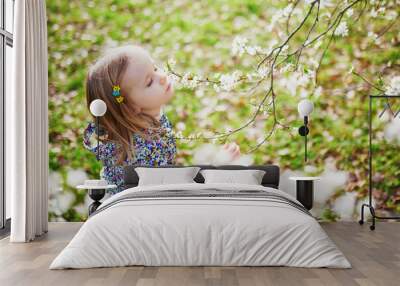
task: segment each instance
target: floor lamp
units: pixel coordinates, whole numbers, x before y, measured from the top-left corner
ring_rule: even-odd
[[[103,100],[99,99],[95,99],[97,100],[93,100],[90,105],[90,111],[92,115],[96,117],[96,125],[97,145],[97,160],[101,159],[100,158],[99,153],[99,139],[100,135],[99,122],[99,117],[103,116],[106,113],[107,109],[106,103]]]

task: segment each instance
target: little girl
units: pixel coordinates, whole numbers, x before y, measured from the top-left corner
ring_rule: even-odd
[[[99,150],[99,158],[104,166],[102,176],[108,183],[117,185],[117,188],[108,190],[112,195],[123,190],[123,166],[128,165],[137,165],[158,166],[175,164],[176,144],[171,124],[167,117],[162,111],[162,106],[171,100],[173,93],[172,83],[163,72],[157,69],[154,61],[145,49],[136,45],[127,45],[110,50],[89,69],[86,81],[86,95],[88,109],[92,100],[101,99],[107,104],[107,110],[104,116],[100,117],[99,122],[100,128],[96,133],[95,122],[90,122],[84,131],[83,146],[96,154]],[[235,143],[224,146],[235,158],[240,155],[239,147]],[[91,135],[98,135],[100,143],[97,151],[97,145]]]

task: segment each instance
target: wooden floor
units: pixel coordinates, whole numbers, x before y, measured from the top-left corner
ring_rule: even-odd
[[[225,285],[229,286],[240,285],[258,286],[265,285],[377,285],[387,286],[400,284],[400,223],[381,222],[377,224],[377,229],[373,232],[369,230],[368,225],[360,226],[356,223],[336,223],[322,224],[323,227],[353,265],[353,269],[315,269],[280,267],[131,267],[105,268],[78,270],[49,270],[48,267],[57,254],[63,249],[80,227],[82,223],[50,223],[49,233],[31,243],[9,243],[8,237],[0,241],[0,286],[35,285],[69,286],[82,285],[165,285],[169,286],[188,285]]]

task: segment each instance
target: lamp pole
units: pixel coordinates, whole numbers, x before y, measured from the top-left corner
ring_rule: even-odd
[[[305,99],[301,101],[300,101],[298,105],[298,111],[300,115],[303,119],[304,125],[300,127],[298,131],[300,135],[305,137],[305,146],[304,161],[307,162],[307,136],[309,132],[308,123],[308,116],[310,115],[314,108],[313,103],[309,100]]]
[[[304,116],[304,122],[306,131],[305,134],[305,157],[304,159],[306,163],[307,161],[307,142],[308,126],[307,128],[308,122],[308,117],[306,116]]]
[[[99,126],[99,118],[100,117],[96,116],[96,125],[97,141],[97,159],[98,161],[100,157],[99,154],[99,135],[100,137],[99,133],[100,135]]]

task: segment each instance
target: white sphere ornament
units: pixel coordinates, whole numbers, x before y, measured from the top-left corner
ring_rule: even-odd
[[[308,116],[313,111],[314,107],[313,102],[307,99],[303,99],[305,100],[300,101],[298,105],[298,111],[300,115],[300,116],[305,117],[303,116]]]
[[[106,103],[102,100],[100,99],[96,99],[92,101],[90,105],[90,110],[91,114],[97,117],[102,116],[106,113],[107,109]]]

